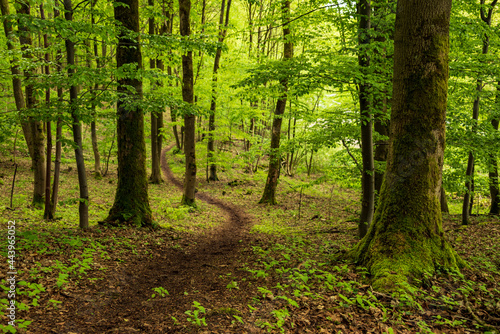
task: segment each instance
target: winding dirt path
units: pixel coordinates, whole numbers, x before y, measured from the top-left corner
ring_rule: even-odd
[[[199,191],[196,198],[222,209],[227,218],[226,223],[202,235],[184,236],[180,243],[181,247],[177,248],[167,245],[151,245],[152,254],[151,258],[132,258],[108,271],[106,277],[91,295],[83,295],[83,291],[72,297],[75,304],[70,310],[73,314],[61,326],[57,333],[167,333],[192,332],[193,328],[179,326],[172,317],[185,321],[185,311],[192,310],[193,302],[197,301],[208,309],[222,309],[243,303],[250,295],[243,287],[235,295],[227,287],[229,274],[236,279],[245,276],[244,271],[240,270],[246,258],[244,248],[250,244],[253,238],[248,232],[252,220],[237,206],[223,202]],[[181,189],[183,184],[175,178],[167,163],[166,155],[170,147],[163,150],[161,160],[162,170],[169,183]],[[210,319],[210,323],[223,332],[231,332],[224,329],[234,318],[227,314],[222,314],[219,320],[216,315]],[[154,287],[162,287],[168,290],[169,297],[150,299]],[[93,289],[88,285],[85,290]]]

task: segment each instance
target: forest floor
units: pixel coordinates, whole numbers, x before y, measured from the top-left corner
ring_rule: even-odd
[[[344,255],[356,242],[356,219],[358,215],[359,191],[334,185],[316,184],[300,190],[296,179],[283,177],[278,190],[279,205],[272,207],[256,204],[263,186],[262,179],[246,174],[224,174],[220,182],[199,182],[196,210],[180,206],[182,157],[165,152],[162,156],[162,168],[166,183],[150,186],[150,197],[153,213],[161,228],[156,230],[106,227],[95,223],[104,218],[112,203],[117,173],[112,171],[99,181],[89,176],[92,199],[90,215],[94,223],[87,232],[77,229],[77,192],[76,171],[66,166],[63,173],[58,220],[44,223],[41,211],[25,206],[29,202],[31,177],[28,160],[23,159],[19,164],[13,208],[9,204],[9,196],[2,196],[0,206],[2,214],[0,252],[6,256],[7,224],[9,220],[16,222],[17,333],[57,334],[94,333],[382,333],[498,333],[500,329],[500,218],[481,215],[474,216],[470,225],[461,227],[459,215],[444,215],[444,227],[449,241],[471,266],[460,273],[442,272],[423,278],[419,287],[407,285],[391,295],[372,291],[366,269],[350,265]],[[2,156],[0,163],[0,193],[10,194],[13,163]],[[1,329],[8,334],[12,328],[8,327],[5,307],[6,297],[0,298]],[[0,272],[9,272],[6,261],[1,261]],[[9,286],[3,278],[0,286],[7,291]]]

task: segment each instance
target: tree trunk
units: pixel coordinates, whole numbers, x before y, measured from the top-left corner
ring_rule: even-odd
[[[30,118],[29,124],[30,130],[30,135],[29,135],[31,142],[29,146],[33,147],[30,152],[32,160],[32,165],[34,173],[34,188],[32,201],[32,205],[38,208],[42,208],[44,204],[45,184],[45,170],[44,151],[45,153],[44,142],[43,125],[41,121],[34,120]],[[20,19],[19,22],[19,29],[21,32],[19,39],[22,47],[23,57],[31,61],[33,56],[29,50],[32,46],[32,41],[29,29]],[[28,110],[34,108],[36,104],[36,95],[32,84],[27,84],[25,90],[26,106]],[[21,14],[30,15],[30,6],[27,2],[19,1],[19,8],[18,13]],[[28,82],[31,77],[32,75],[32,70],[25,70],[24,75]]]
[[[46,170],[45,181],[45,196],[44,215],[44,219],[48,220],[53,219],[51,212],[51,166],[52,158],[51,160],[52,148],[52,137],[51,122],[50,120],[46,122],[47,143],[46,148],[46,165],[45,172]],[[50,74],[50,53],[47,51],[44,56],[45,64],[43,67],[46,75],[49,76]],[[50,88],[46,88],[45,101],[48,107],[50,104],[50,97],[51,93]],[[43,34],[44,48],[47,50],[49,46],[48,38],[48,34]],[[46,20],[43,5],[40,5],[40,15],[42,20]]]
[[[129,101],[138,101],[142,99],[142,80],[135,78],[126,77],[118,80],[117,125],[118,159],[118,180],[114,203],[105,222],[111,224],[131,223],[135,226],[154,226],[152,215],[149,202],[146,163],[146,150],[144,136],[144,116],[142,108],[136,104],[131,105]],[[138,0],[120,0],[125,6],[114,6],[114,16],[124,29],[120,33],[118,37],[118,46],[116,52],[116,60],[118,69],[124,66],[135,66],[138,70],[142,70],[142,59],[140,45],[137,35],[139,31],[139,5]],[[131,32],[134,37],[129,36]],[[132,93],[129,87],[133,88]]]
[[[92,107],[93,119],[91,123],[91,138],[92,146],[94,157],[94,177],[99,178],[103,177],[102,176],[100,158],[99,148],[98,144],[96,124],[96,109],[97,107],[95,101],[92,101]],[[94,38],[93,45],[93,49],[96,60],[96,68],[101,67],[98,58],[98,43],[96,38]],[[94,86],[94,93],[92,93],[93,99],[95,99],[97,94],[96,93],[99,87],[98,82]],[[98,0],[91,0],[91,5],[93,9]],[[95,23],[95,19],[92,12],[91,23],[93,26]],[[90,69],[90,60],[88,66]],[[103,54],[104,57],[104,51]]]
[[[209,122],[208,127],[207,158],[209,162],[209,174],[208,181],[218,181],[217,172],[217,167],[214,160],[214,147],[215,117],[217,98],[217,76],[222,52],[222,48],[218,46],[214,61],[212,81],[212,92],[210,108]],[[219,37],[218,41],[221,45],[224,41],[227,31],[231,2],[231,0],[228,0],[227,4],[227,8],[225,16],[225,24],[224,22],[225,4],[225,0],[222,0],[221,5],[219,25]]]
[[[11,66],[10,68],[12,76],[13,92],[17,111],[19,113],[26,108],[22,86],[22,82],[20,78],[21,74],[16,59],[11,59],[10,62]],[[15,41],[12,34],[12,22],[7,18],[10,13],[8,0],[0,0],[0,7],[1,13],[4,18],[3,23],[6,39],[7,49],[11,52],[15,50],[14,45]],[[20,121],[22,128],[24,137],[29,151],[30,157],[33,157],[33,151],[31,135],[31,129],[29,124],[22,117]]]
[[[372,115],[369,92],[370,88],[367,77],[370,64],[367,47],[370,43],[370,34],[371,24],[370,20],[371,12],[370,0],[361,0],[358,5],[359,23],[359,30],[358,34],[359,48],[358,60],[363,79],[359,86],[360,115],[361,123],[361,138],[362,160],[363,167],[362,176],[362,191],[361,212],[358,225],[358,234],[360,238],[364,238],[373,219],[375,195],[374,174],[375,171],[373,154]]]
[[[102,175],[101,170],[100,155],[98,146],[98,142],[96,125],[96,121],[94,119],[91,123],[91,138],[94,157],[94,176],[97,178],[101,178]]]
[[[375,144],[374,157],[374,161],[381,163],[387,162],[388,148],[388,144],[389,144],[388,140],[381,139],[383,140],[378,140]],[[374,129],[379,135],[387,137],[389,136],[389,125],[385,122],[380,119],[380,117],[376,117],[374,124]],[[375,188],[376,194],[380,194],[381,187],[383,182],[384,172],[378,169],[375,169]]]
[[[489,186],[491,201],[489,215],[500,215],[500,193],[499,182],[498,163],[497,156],[496,152],[492,152],[494,153],[489,154],[489,166],[490,164],[489,173]],[[497,108],[500,108],[500,80],[497,84],[497,91],[496,102]],[[490,121],[494,130],[498,131],[499,127],[499,118],[494,118]]]
[[[60,170],[62,147],[62,120],[59,114],[57,121],[56,128],[56,147],[55,151],[54,174],[54,178],[52,186],[52,190],[50,208],[50,216],[54,219],[58,200],[58,195],[60,174]],[[58,72],[62,72],[62,50],[57,50],[56,62],[57,66],[56,67]],[[57,88],[57,94],[59,103],[63,104],[63,91],[62,86],[59,85]],[[54,17],[58,17],[60,15],[60,11],[54,8]]]
[[[393,93],[393,103],[391,125],[391,136],[386,173],[373,223],[367,234],[352,251],[358,264],[368,268],[374,278],[373,287],[380,290],[393,290],[412,276],[419,277],[425,273],[433,273],[438,266],[457,268],[457,256],[444,237],[439,200],[445,139],[445,118],[447,97],[449,34],[449,22],[452,0],[436,0],[431,3],[426,0],[399,0],[397,6],[395,38]]]
[[[151,111],[151,156],[152,170],[151,174],[150,179],[153,184],[160,184],[162,181],[160,164],[159,143],[159,139],[158,114],[162,113],[162,111],[153,110],[155,111]],[[150,17],[148,21],[149,27],[149,34],[154,36],[155,32],[155,22],[154,17]],[[153,70],[156,68],[156,61],[154,58],[150,58],[149,63],[150,69]],[[151,85],[153,92],[156,88],[157,82],[153,81]],[[154,0],[148,0],[148,5],[152,7],[154,6]]]
[[[279,151],[280,147],[280,143],[282,119],[286,107],[288,86],[288,80],[285,78],[280,80],[280,84],[282,88],[282,94],[277,101],[272,125],[271,142],[271,148],[269,156],[269,165],[268,174],[264,191],[259,203],[264,203],[272,205],[276,204],[275,194],[280,172],[281,155]],[[290,0],[284,0],[282,6],[282,16],[284,48],[284,53],[283,57],[285,62],[293,57],[293,44],[290,40],[291,31],[288,24],[290,16]]]
[[[184,141],[185,167],[184,194],[181,203],[185,205],[195,206],[196,165],[195,146],[195,115],[188,111],[184,116]],[[188,51],[182,57],[182,69],[183,73],[182,84],[182,95],[185,103],[192,105],[194,101],[193,82],[193,74],[192,51]],[[191,0],[179,0],[180,32],[181,36],[190,36],[190,18]]]
[[[89,202],[88,188],[83,154],[82,133],[81,125],[78,116],[78,87],[74,85],[69,87],[70,93],[70,107],[72,119],[73,138],[76,146],[75,151],[75,155],[80,193],[79,204],[79,224],[80,228],[85,229],[89,228],[88,213],[88,200]],[[65,39],[65,43],[67,55],[68,69],[68,77],[71,79],[75,74],[75,43],[69,39]],[[65,18],[69,22],[73,21],[73,10],[71,0],[64,0]]]

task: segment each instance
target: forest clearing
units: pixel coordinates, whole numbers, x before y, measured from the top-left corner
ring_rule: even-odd
[[[1,265],[0,330],[5,333],[388,333],[500,333],[500,185],[499,178],[500,138],[500,21],[498,0],[120,0],[0,0],[3,33],[0,37],[0,159]]]

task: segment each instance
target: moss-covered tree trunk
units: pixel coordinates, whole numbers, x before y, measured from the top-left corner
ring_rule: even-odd
[[[184,115],[184,138],[185,170],[184,191],[181,204],[195,206],[196,164],[195,147],[195,115],[189,112]],[[194,102],[193,79],[193,70],[192,51],[187,51],[182,57],[182,70],[183,74],[182,81],[182,94],[184,102],[192,105]],[[190,0],[179,0],[180,32],[181,36],[190,36],[190,14],[191,4]]]
[[[118,159],[118,181],[114,203],[105,222],[117,224],[124,223],[132,223],[136,226],[153,226],[153,220],[149,202],[146,166],[146,150],[144,136],[144,120],[143,111],[140,102],[142,98],[142,81],[138,79],[131,73],[130,77],[124,77],[118,80],[117,127]],[[133,66],[139,70],[142,68],[142,61],[140,45],[138,40],[139,24],[139,11],[138,0],[121,0],[115,4],[114,13],[115,19],[122,24],[116,28],[120,29],[116,54],[117,68]]]
[[[372,108],[370,100],[370,85],[368,81],[368,69],[370,65],[370,60],[367,48],[370,42],[371,16],[371,6],[369,0],[361,0],[358,5],[359,24],[358,37],[359,46],[358,57],[359,65],[363,79],[359,84],[360,117],[361,125],[362,167],[362,192],[361,211],[358,226],[358,234],[361,239],[366,235],[373,218],[375,197],[373,143],[373,133],[372,135],[373,123]]]
[[[386,173],[373,223],[368,233],[352,251],[357,263],[368,268],[374,278],[373,286],[379,289],[390,289],[412,276],[419,276],[426,272],[434,272],[437,265],[456,269],[457,263],[455,253],[444,237],[440,207],[440,192],[445,136],[445,118],[447,99],[449,32],[449,22],[452,0],[438,0],[431,2],[424,0],[399,0],[396,19],[393,86],[393,103],[391,123],[391,135]]]
[[[282,119],[286,107],[288,86],[288,80],[284,78],[280,80],[280,84],[282,87],[282,94],[277,100],[271,132],[271,147],[269,157],[269,165],[268,174],[263,194],[259,202],[274,205],[277,203],[275,197],[276,189],[280,173],[280,169],[281,155],[279,151],[280,147],[280,143]],[[285,62],[293,57],[293,44],[290,39],[291,33],[288,22],[290,18],[290,0],[284,0],[282,4],[282,15],[284,48],[283,57]]]

